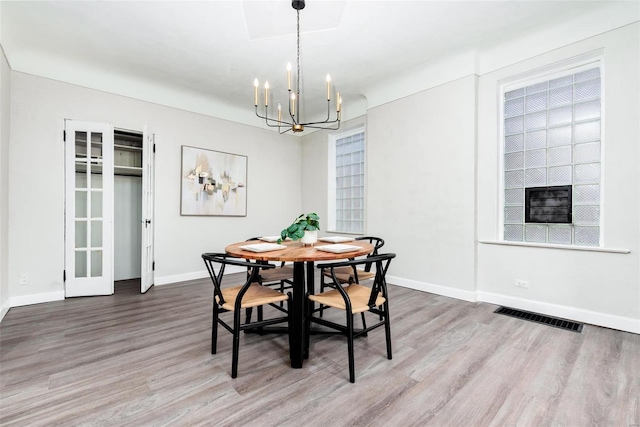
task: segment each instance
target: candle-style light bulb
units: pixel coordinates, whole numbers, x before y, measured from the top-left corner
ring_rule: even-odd
[[[257,77],[254,81],[254,104],[257,108],[258,102],[258,89],[259,83]]]
[[[265,92],[265,107],[268,106],[268,95],[269,85],[268,81],[265,81],[265,86],[264,84]]]
[[[292,93],[291,98],[291,115],[294,116],[295,116],[295,101],[296,97],[295,93]]]
[[[287,81],[288,89],[290,92],[291,88],[291,71],[292,67],[290,61],[287,65],[286,70],[287,68]]]
[[[341,96],[338,96],[338,101],[337,112],[340,112],[341,110],[342,99]]]
[[[328,73],[326,77],[327,87],[327,100],[330,101],[331,87],[331,78],[329,74]]]
[[[279,123],[283,120],[281,120],[282,116],[282,108],[280,102],[278,105],[278,121]]]
[[[336,111],[339,112],[340,110],[340,94],[341,93],[337,92],[336,97]]]

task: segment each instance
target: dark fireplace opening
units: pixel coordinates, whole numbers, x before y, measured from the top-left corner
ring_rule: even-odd
[[[525,188],[525,223],[555,223],[572,224],[572,185],[565,186],[552,186]]]

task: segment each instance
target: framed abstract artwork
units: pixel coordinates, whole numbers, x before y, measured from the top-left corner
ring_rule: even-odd
[[[184,216],[247,216],[247,174],[248,160],[246,156],[187,146],[183,145],[181,159],[181,195],[180,214]]]

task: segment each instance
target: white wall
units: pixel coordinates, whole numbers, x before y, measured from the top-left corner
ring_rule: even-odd
[[[393,278],[393,283],[466,299],[474,299],[475,237],[475,112],[476,76],[469,76],[368,110],[367,116],[343,124],[338,133],[365,123],[367,183],[366,190],[366,234],[384,238],[386,242],[382,252],[395,252],[398,256],[392,264],[389,273]],[[316,210],[322,218],[327,218],[327,156],[329,133],[321,132],[303,137],[303,206],[305,211]]]
[[[225,245],[252,236],[271,233],[289,224],[291,217],[299,212],[301,206],[299,177],[301,156],[299,139],[248,126],[29,75],[12,72],[12,92],[10,164],[10,218],[9,291],[14,305],[55,298],[61,295],[63,289],[62,274],[64,266],[64,149],[61,137],[63,118],[79,120],[109,122],[116,127],[141,131],[145,125],[156,134],[155,213],[155,241],[156,285],[201,276],[206,272],[200,256],[205,251],[222,251]],[[183,144],[248,156],[248,217],[180,217],[180,186],[181,148]],[[30,285],[18,286],[18,280],[21,273],[29,273]]]
[[[9,160],[10,126],[11,84],[11,71],[3,50],[0,47],[0,321],[4,317],[10,306],[10,299],[8,275],[9,257],[8,249],[9,247],[9,231],[8,227],[9,221],[9,208],[8,204],[9,192]]]
[[[468,76],[372,109],[368,111],[367,145],[368,178],[367,185],[367,233],[386,239],[385,251],[398,253],[389,273],[396,283],[466,299],[473,299],[475,260],[475,112],[476,76]]]
[[[497,240],[499,233],[496,219],[500,213],[498,202],[498,169],[499,147],[497,105],[499,80],[542,67],[599,49],[604,49],[603,132],[604,159],[603,172],[603,242],[605,247],[630,249],[632,253],[626,254],[478,244],[478,288],[483,299],[537,310],[557,315],[564,313],[574,319],[640,332],[640,223],[640,193],[639,140],[640,94],[639,79],[640,25],[635,23],[529,59],[480,77],[478,107],[478,234],[480,240]],[[515,279],[530,280],[530,289],[515,288]]]

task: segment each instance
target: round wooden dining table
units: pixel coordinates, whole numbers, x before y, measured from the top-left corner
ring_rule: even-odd
[[[261,261],[293,262],[294,271],[292,293],[292,300],[289,306],[290,326],[288,330],[289,337],[291,368],[301,368],[303,364],[303,359],[308,357],[308,343],[304,326],[305,322],[305,292],[314,293],[314,262],[331,261],[352,258],[372,253],[374,246],[367,241],[355,240],[343,243],[359,248],[349,252],[334,253],[317,249],[315,247],[332,244],[319,241],[313,246],[304,246],[298,241],[285,241],[281,244],[287,248],[265,252],[253,252],[240,248],[250,243],[246,241],[230,244],[225,249],[226,253],[234,256]],[[305,278],[305,264],[306,266],[306,281]]]

